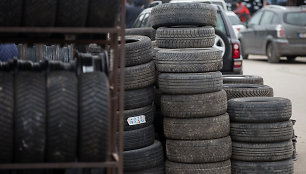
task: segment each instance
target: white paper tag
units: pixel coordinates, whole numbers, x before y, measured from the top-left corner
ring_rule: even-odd
[[[127,120],[127,121],[130,126],[134,125],[138,125],[141,124],[146,123],[145,115],[139,115],[141,116],[129,117]]]
[[[93,72],[94,70],[93,66],[83,66],[83,72],[86,73]]]

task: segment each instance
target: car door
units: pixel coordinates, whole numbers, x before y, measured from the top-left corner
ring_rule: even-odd
[[[265,54],[265,44],[268,37],[272,35],[271,31],[275,30],[275,27],[273,27],[272,22],[274,14],[274,12],[266,10],[263,14],[259,24],[256,28],[255,35],[254,49],[254,53],[257,54]]]
[[[256,44],[255,44],[254,40],[256,39],[255,36],[255,30],[259,24],[261,17],[263,13],[263,11],[258,11],[250,20],[247,25],[247,28],[243,31],[241,31],[241,36],[240,38],[242,47],[243,47],[245,53],[253,53],[254,48]]]

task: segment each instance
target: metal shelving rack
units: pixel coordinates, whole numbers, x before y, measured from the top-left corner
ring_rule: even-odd
[[[123,101],[124,93],[124,71],[125,63],[124,59],[125,51],[124,47],[125,43],[124,39],[121,40],[121,46],[119,51],[118,43],[119,37],[124,38],[125,36],[125,0],[120,0],[120,6],[121,10],[120,17],[120,23],[111,28],[89,28],[49,27],[0,27],[0,33],[8,33],[12,34],[21,33],[46,34],[50,33],[57,34],[62,34],[66,37],[60,38],[1,38],[0,43],[41,43],[64,44],[74,43],[75,44],[87,44],[94,43],[104,45],[108,45],[113,50],[113,54],[112,58],[113,66],[111,66],[111,72],[109,78],[111,102],[110,115],[111,119],[110,124],[111,129],[110,133],[108,159],[106,162],[76,162],[54,163],[22,163],[0,164],[0,169],[43,169],[52,168],[56,169],[65,168],[107,168],[107,174],[123,174],[123,111],[124,99]],[[76,36],[82,34],[108,34],[110,39],[101,39],[97,38],[93,39],[92,38],[78,39]],[[120,92],[119,105],[119,119],[116,113],[118,109],[118,91]],[[118,70],[121,66],[120,77],[120,85],[118,85]],[[119,133],[118,143],[117,141],[117,132]],[[119,53],[120,55],[120,63],[119,60]]]

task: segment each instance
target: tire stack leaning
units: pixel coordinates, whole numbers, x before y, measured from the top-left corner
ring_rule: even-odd
[[[164,117],[164,133],[166,138],[166,153],[167,159],[165,169],[167,174],[192,173],[216,173],[229,174],[231,166],[229,159],[231,155],[231,139],[229,136],[229,117],[226,112],[227,106],[226,92],[223,89],[222,76],[220,71],[222,67],[222,58],[221,51],[213,48],[214,40],[214,27],[216,24],[216,9],[211,5],[199,3],[173,3],[156,6],[152,11],[151,17],[153,28],[157,28],[156,39],[157,46],[163,48],[157,52],[155,61],[158,72],[159,70],[158,81],[159,89],[161,93],[161,111]]]
[[[228,101],[228,111],[231,121],[231,136],[233,140],[232,147],[232,173],[235,174],[263,173],[276,174],[293,174],[293,160],[292,162],[293,146],[292,139],[293,133],[292,122],[290,119],[292,111],[292,108],[290,100],[284,98],[272,97],[249,97],[245,98],[237,98]]]
[[[124,170],[126,174],[132,173],[134,174],[141,173],[143,174],[155,172],[160,173],[164,170],[164,162],[162,145],[159,141],[155,141],[154,128],[153,123],[154,117],[153,94],[153,85],[155,81],[155,66],[153,62],[152,44],[150,38],[143,36],[126,36],[126,43],[125,47],[126,51],[125,60],[126,62],[124,87],[125,91],[124,96],[124,153]]]

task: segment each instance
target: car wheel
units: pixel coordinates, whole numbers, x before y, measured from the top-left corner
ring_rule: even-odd
[[[295,61],[296,57],[297,56],[287,56],[287,60],[290,62],[291,62]]]
[[[243,58],[244,59],[248,59],[248,57],[249,55],[245,53],[243,46],[242,41],[240,41],[241,45],[241,54]]]
[[[277,54],[275,49],[272,43],[269,43],[267,47],[267,49],[266,54],[268,58],[268,62],[271,63],[279,63],[280,61],[280,56]]]
[[[213,47],[218,49],[222,51],[222,56],[224,61],[224,57],[229,57],[230,44],[228,39],[226,35],[219,30],[216,29],[215,32],[215,43]]]

